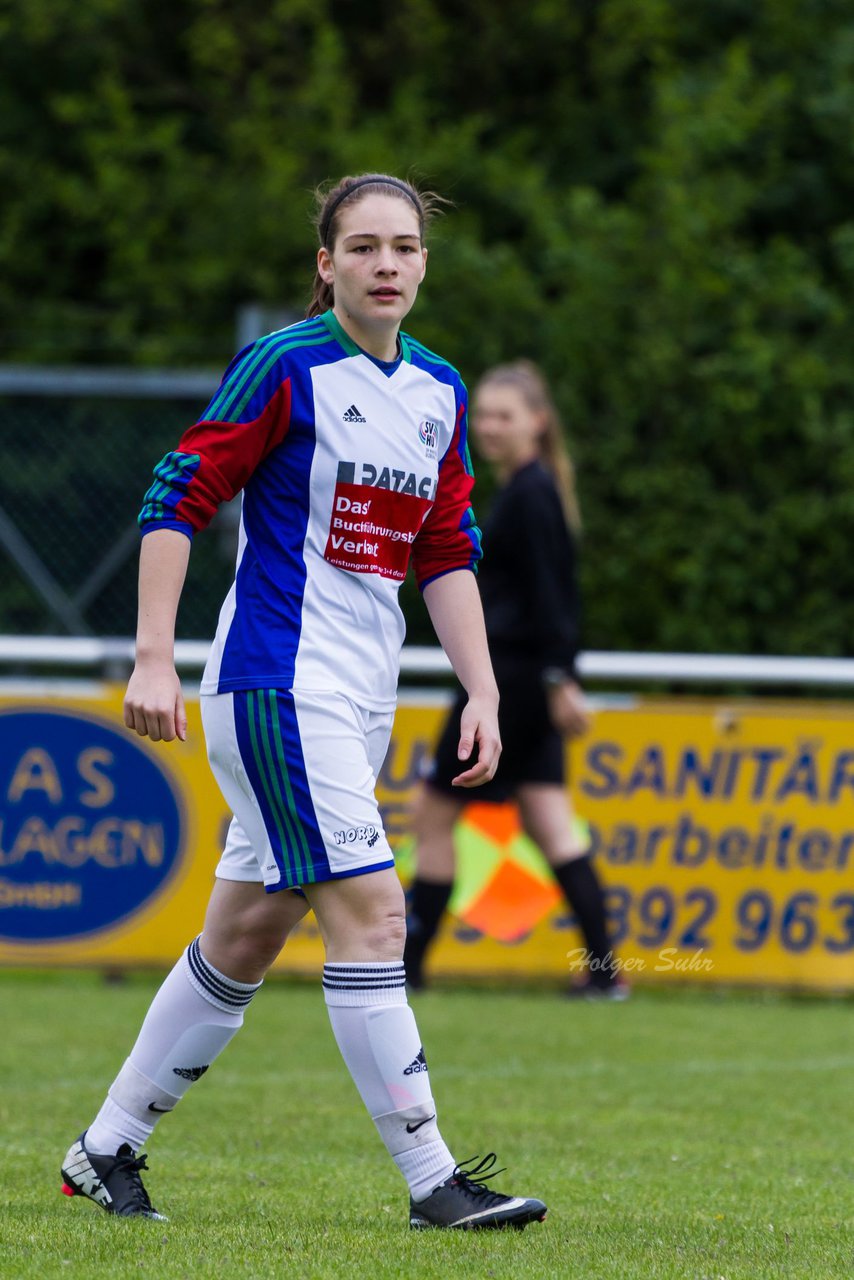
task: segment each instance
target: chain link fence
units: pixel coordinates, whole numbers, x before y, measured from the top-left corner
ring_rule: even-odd
[[[162,371],[65,369],[29,366],[0,366],[0,635],[126,637],[135,635],[139,533],[136,519],[156,462],[176,445],[184,429],[200,416],[219,382],[222,371]],[[205,534],[195,539],[177,624],[177,639],[210,639],[235,566],[240,498],[221,507]],[[435,644],[435,637],[411,574],[400,591],[411,644]]]
[[[220,371],[159,372],[0,366],[0,664],[27,667],[26,648],[34,664],[62,669],[112,661],[125,670],[132,646],[103,642],[135,635],[139,533],[136,518],[155,463],[176,445],[185,427],[198,418],[219,382]],[[579,656],[581,675],[607,684],[737,684],[741,686],[854,687],[854,660],[589,652]],[[236,557],[239,499],[221,508],[206,533],[195,539],[176,632],[179,642],[211,641],[222,600],[231,581]],[[403,655],[406,675],[427,677],[432,684],[447,677],[447,663],[440,651],[411,574],[400,591],[410,653]],[[180,644],[178,662],[197,669],[200,659],[196,647]],[[15,637],[89,637],[74,641],[17,641]]]
[[[6,367],[0,370],[0,438],[3,442],[0,478],[0,634],[19,635],[131,636],[135,631],[139,533],[136,518],[155,463],[176,444],[184,428],[201,414],[219,380],[219,372],[161,373]],[[211,637],[233,567],[236,551],[238,511],[236,502],[221,508],[207,534],[196,540],[178,622],[180,638]]]

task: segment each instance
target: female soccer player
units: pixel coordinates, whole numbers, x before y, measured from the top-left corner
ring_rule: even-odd
[[[399,330],[426,272],[424,230],[437,201],[395,177],[374,174],[344,178],[319,201],[317,273],[307,320],[255,342],[234,359],[205,414],[159,464],[143,505],[136,664],[125,699],[125,724],[155,741],[186,738],[187,720],[173,657],[175,620],[193,535],[207,524],[220,503],[243,491],[236,577],[225,600],[201,688],[202,716],[212,769],[234,815],[200,937],[191,943],[154,998],[137,1040],[94,1121],[70,1149],[62,1166],[64,1188],[121,1215],[157,1217],[139,1175],[146,1158],[137,1154],[162,1113],[168,1113],[227,1045],[292,927],[312,907],[325,943],[323,988],[335,1038],[363,1101],[410,1190],[411,1227],[520,1227],[546,1215],[542,1201],[496,1194],[484,1186],[495,1157],[460,1168],[440,1135],[423,1046],[407,999],[403,966],[406,909],[373,790],[390,736],[404,626],[398,603],[398,588],[411,560],[435,628],[467,695],[459,727],[459,786],[476,787],[493,777],[500,752],[496,691],[474,575],[481,544],[468,498],[473,484],[466,441],[466,392],[455,369]]]
[[[564,738],[576,736],[587,728],[587,713],[574,671],[579,642],[580,603],[576,573],[575,536],[580,525],[572,468],[556,408],[542,373],[530,362],[520,361],[491,369],[480,381],[473,399],[472,431],[482,454],[493,467],[501,484],[485,529],[486,557],[480,582],[489,646],[501,696],[499,722],[503,751],[498,776],[476,792],[477,801],[517,801],[524,830],[542,850],[585,936],[588,963],[588,979],[569,993],[622,1000],[629,990],[619,979],[608,939],[603,891],[590,858],[574,833],[564,774]],[[461,695],[440,737],[432,770],[415,803],[416,875],[411,889],[405,962],[408,981],[415,990],[424,985],[424,961],[452,892],[455,865],[453,829],[468,799],[456,775],[454,726],[466,699]]]

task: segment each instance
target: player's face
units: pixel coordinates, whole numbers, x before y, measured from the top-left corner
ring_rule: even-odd
[[[540,451],[540,441],[544,428],[543,414],[531,409],[519,390],[514,386],[498,384],[481,388],[476,395],[471,416],[472,433],[479,452],[484,459],[501,470],[511,472],[537,457]]]
[[[341,209],[337,219],[337,237],[332,252],[322,247],[318,252],[318,270],[323,280],[334,287],[334,312],[343,326],[359,345],[383,358],[383,353],[373,348],[395,343],[400,324],[413,305],[426,269],[427,250],[422,247],[417,212],[408,199],[373,193]]]

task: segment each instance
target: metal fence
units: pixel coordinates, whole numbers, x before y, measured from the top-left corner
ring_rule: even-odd
[[[131,636],[135,632],[139,532],[135,521],[157,460],[176,445],[184,429],[200,416],[219,382],[221,370],[172,371],[114,370],[0,365],[0,636],[68,635],[82,637]],[[222,506],[204,535],[195,540],[175,631],[180,640],[213,636],[220,606],[231,581],[236,553],[239,501]],[[435,640],[419,592],[410,578],[402,585],[401,598],[411,640],[417,644]],[[287,311],[257,315],[248,308],[237,335],[240,344],[252,339],[259,324],[294,320]]]
[[[219,382],[220,371],[156,371],[0,366],[0,670],[124,670],[130,660],[136,621],[136,571],[139,537],[136,517],[155,462],[176,444],[184,428],[199,416]],[[845,659],[752,657],[735,655],[590,653],[581,654],[579,668],[584,678],[605,683],[766,687],[850,689],[854,684],[854,661]],[[235,562],[238,502],[222,507],[205,536],[195,540],[177,625],[179,665],[189,670],[201,666]],[[408,582],[402,592],[411,648],[404,652],[403,675],[443,678],[449,667],[434,638],[417,592]]]
[[[176,444],[184,428],[199,416],[219,381],[219,372],[203,371],[184,373],[5,366],[0,369],[0,632],[9,635],[66,634],[80,636],[132,635],[135,629],[137,560],[139,537],[136,518],[155,463]],[[236,510],[225,506],[213,521],[214,535],[197,540],[181,607],[177,632],[184,638],[211,635],[229,579],[236,548]]]
[[[854,687],[854,659],[806,657],[592,651],[581,652],[577,664],[582,679],[607,687],[618,684],[686,687],[705,686],[716,690],[736,686],[742,690],[766,691],[783,687],[790,691],[817,691],[849,694]],[[8,671],[25,670],[32,675],[48,669],[72,676],[80,674],[125,678],[133,665],[135,642],[129,637],[0,636],[0,684]],[[425,678],[437,685],[451,674],[450,661],[438,646],[406,645],[401,655],[401,677]],[[208,659],[209,641],[179,640],[175,646],[176,670],[190,678],[198,674]]]

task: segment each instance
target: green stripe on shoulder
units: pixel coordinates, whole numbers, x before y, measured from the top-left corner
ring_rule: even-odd
[[[270,369],[281,356],[295,349],[324,344],[332,340],[325,326],[312,323],[310,329],[307,323],[273,333],[257,342],[250,358],[235,379],[224,386],[211,404],[209,416],[212,421],[232,420],[228,415],[239,416]]]
[[[453,372],[457,377],[461,377],[458,370],[450,362],[424,346],[424,345],[407,334],[400,333],[401,340],[406,342],[413,352],[429,363],[445,366]]]

